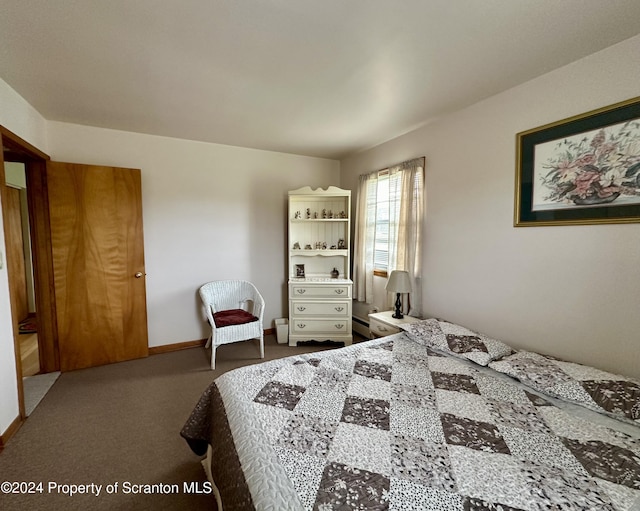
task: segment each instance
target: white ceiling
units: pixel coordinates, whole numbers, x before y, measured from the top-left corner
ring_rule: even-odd
[[[640,0],[0,0],[0,76],[47,119],[136,132],[337,159],[396,137],[446,113],[471,104],[640,33]]]

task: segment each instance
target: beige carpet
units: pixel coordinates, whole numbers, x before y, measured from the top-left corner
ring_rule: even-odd
[[[0,494],[0,510],[7,510],[184,510],[216,509],[212,495],[200,495],[183,491],[183,483],[204,483],[206,479],[198,457],[191,452],[179,432],[202,392],[215,377],[235,367],[260,362],[257,340],[220,347],[217,352],[216,371],[210,371],[209,349],[197,348],[153,356],[143,359],[61,374],[49,392],[0,454],[0,481],[8,481],[42,483],[42,494],[36,485],[34,495]],[[317,345],[293,347],[277,344],[274,336],[266,336],[265,341],[265,354],[268,359],[333,348],[340,345]],[[137,485],[178,484],[180,492],[168,494],[127,494],[122,490],[124,482]],[[81,494],[70,496],[57,490],[64,485],[102,485],[101,495]],[[119,490],[112,494],[106,494],[106,485],[117,483]],[[81,489],[91,490],[90,486]]]

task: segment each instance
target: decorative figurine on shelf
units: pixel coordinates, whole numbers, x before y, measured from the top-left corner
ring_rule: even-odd
[[[331,245],[330,249],[333,250],[335,250],[337,248],[336,245]]]
[[[299,242],[295,242],[293,246],[294,251],[295,250],[299,250],[301,248]]]
[[[346,249],[345,239],[339,239],[338,242],[338,249]]]
[[[306,218],[309,219],[311,218],[311,215],[310,208],[307,208],[306,211]]]
[[[327,218],[327,211],[328,210],[324,209],[322,211],[322,218],[325,219]]]
[[[314,212],[313,218],[316,219],[318,218],[318,213],[316,212]]]
[[[343,211],[341,211],[340,216],[340,218],[344,219],[348,217],[347,216],[345,212]]]
[[[296,277],[299,278],[305,278],[305,265],[303,264],[297,264],[295,265],[296,271]]]
[[[331,272],[331,278],[338,278],[339,274],[339,272],[335,266]]]
[[[331,219],[333,218],[333,214],[332,210],[329,210],[328,213],[328,218]]]
[[[301,215],[300,211],[296,211],[294,217],[296,219],[300,219],[301,217]]]
[[[321,248],[324,250],[328,249],[327,248],[327,242],[322,242]]]
[[[310,244],[306,244],[305,246],[305,250],[311,250],[312,248]]]

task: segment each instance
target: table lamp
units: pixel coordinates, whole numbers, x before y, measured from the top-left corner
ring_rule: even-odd
[[[391,317],[398,319],[402,319],[404,316],[401,311],[401,306],[400,293],[407,293],[411,292],[411,285],[409,273],[406,271],[393,270],[389,277],[385,288],[387,291],[396,293],[395,312]]]

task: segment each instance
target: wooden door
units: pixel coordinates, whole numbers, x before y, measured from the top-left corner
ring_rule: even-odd
[[[148,356],[148,346],[141,194],[141,170],[54,162],[47,162],[47,179],[50,216],[52,253],[60,361],[61,371],[67,371]]]
[[[5,234],[6,238],[7,264],[9,268],[8,275],[10,282],[10,289],[12,289],[11,299],[14,304],[14,309],[17,321],[21,321],[27,317],[29,312],[28,307],[27,286],[25,262],[24,258],[25,256],[23,239],[20,190],[6,185],[6,193],[7,203],[5,209],[7,217],[9,228]]]

